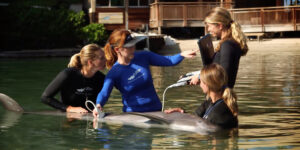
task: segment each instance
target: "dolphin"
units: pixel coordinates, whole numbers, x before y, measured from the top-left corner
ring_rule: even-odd
[[[122,124],[127,125],[144,128],[156,127],[169,129],[185,131],[194,132],[201,134],[210,134],[215,133],[222,130],[225,131],[221,127],[207,123],[206,121],[201,118],[191,114],[185,113],[173,112],[175,113],[165,114],[167,113],[156,111],[158,112],[146,112],[142,113],[136,112],[131,112],[118,114],[114,114],[106,113],[104,117],[96,119],[99,123],[107,123]],[[70,116],[75,119],[84,120],[95,121],[95,119],[91,113],[84,114],[74,113],[69,113],[58,111],[29,112],[25,111],[15,100],[8,96],[0,92],[0,101],[3,105],[5,109],[11,112],[15,112],[19,114],[25,113],[34,114],[44,115],[61,116]],[[10,125],[5,125],[8,126]]]

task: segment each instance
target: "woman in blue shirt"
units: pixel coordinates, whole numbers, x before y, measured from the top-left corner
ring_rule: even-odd
[[[196,51],[187,51],[171,56],[162,56],[151,52],[145,51],[135,52],[135,44],[145,38],[139,37],[132,37],[129,31],[120,29],[119,29],[112,32],[105,47],[104,46],[105,55],[107,60],[106,65],[110,70],[107,74],[104,83],[103,87],[97,98],[96,106],[101,110],[107,101],[114,86],[122,93],[123,112],[141,112],[160,111],[162,106],[158,96],[157,95],[154,87],[152,78],[149,66],[173,66],[179,63],[186,57],[190,58],[196,55]],[[94,110],[94,116],[97,116],[97,112],[98,111]]]

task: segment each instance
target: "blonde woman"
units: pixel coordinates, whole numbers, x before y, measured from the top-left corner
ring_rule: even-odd
[[[217,46],[215,50],[215,54],[213,58],[213,62],[221,65],[225,70],[228,76],[228,87],[233,88],[234,86],[238,70],[240,57],[246,55],[248,51],[247,41],[246,37],[242,31],[240,26],[237,22],[233,20],[229,12],[224,8],[217,7],[211,10],[208,14],[205,19],[206,26],[208,31],[213,37],[217,37],[220,41]],[[191,84],[198,84],[199,80],[198,75],[192,78]]]
[[[102,49],[96,44],[90,44],[83,47],[79,53],[73,55],[70,60],[68,67],[60,72],[47,87],[43,93],[41,98],[42,102],[62,111],[69,112],[83,113],[87,113],[88,111],[85,105],[85,102],[87,99],[93,101],[95,104],[97,95],[102,88],[105,76],[105,75],[99,71],[105,69],[105,65],[106,61],[104,53]],[[60,92],[60,100],[58,100],[54,97]]]
[[[227,86],[227,76],[225,71],[222,66],[214,63],[204,67],[201,71],[200,76],[200,86],[202,90],[207,96],[207,100],[202,103],[195,111],[197,115],[205,120],[210,123],[225,128],[233,128],[238,126],[238,121],[237,117],[238,115],[238,111],[237,98],[235,93]],[[165,110],[166,113],[179,112],[183,113],[183,110],[180,108],[172,108],[174,109]]]

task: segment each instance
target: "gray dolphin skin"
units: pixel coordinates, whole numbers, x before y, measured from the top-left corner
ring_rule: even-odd
[[[185,131],[194,132],[201,134],[206,134],[215,133],[222,130],[220,127],[206,123],[203,119],[194,115],[183,113],[176,112],[168,114],[161,112],[144,112],[146,113],[130,112],[132,113],[112,114],[107,113],[103,118],[97,118],[98,123],[108,123],[121,124],[144,128],[156,127],[169,129]],[[91,113],[84,114],[84,115],[77,113],[68,113],[57,111],[34,112],[30,112],[24,111],[22,107],[12,98],[4,94],[0,93],[0,101],[3,105],[6,110],[18,113],[19,114],[26,113],[43,115],[62,116],[70,116],[76,119],[93,121],[94,119]]]

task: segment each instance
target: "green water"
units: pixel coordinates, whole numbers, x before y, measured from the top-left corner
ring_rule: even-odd
[[[23,149],[126,149],[242,149],[300,149],[300,64],[300,52],[289,52],[272,54],[267,52],[261,53],[251,53],[241,59],[235,90],[238,96],[239,112],[239,129],[224,135],[203,135],[195,133],[156,128],[141,128],[111,124],[100,124],[100,129],[93,129],[92,122],[68,119],[64,116],[53,116],[29,114],[18,114],[6,111],[0,106],[0,150]],[[40,102],[40,96],[46,86],[68,62],[68,58],[53,58],[49,59],[0,59],[0,92],[8,95],[15,99],[28,111],[37,111],[54,110]],[[165,88],[176,81],[181,74],[201,69],[201,61],[198,57],[192,60],[185,60],[178,66],[165,68],[155,67],[151,68],[156,89],[161,99]],[[165,107],[182,107],[189,113],[193,113],[194,109],[204,100],[204,96],[199,87],[195,86],[187,86],[167,90]],[[120,113],[122,106],[119,92],[114,90],[106,106],[104,111]]]

